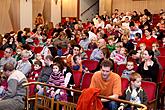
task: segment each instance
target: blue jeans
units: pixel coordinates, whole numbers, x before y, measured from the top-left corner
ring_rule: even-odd
[[[103,103],[104,107],[108,109],[109,110],[117,110],[118,108],[118,106],[116,102],[114,101],[107,101],[109,102],[105,102]]]

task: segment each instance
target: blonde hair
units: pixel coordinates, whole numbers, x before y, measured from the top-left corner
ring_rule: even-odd
[[[27,50],[23,50],[21,54],[22,57],[30,57],[30,52]]]
[[[130,81],[136,81],[137,78],[142,78],[140,74],[136,72],[133,72],[130,76]]]

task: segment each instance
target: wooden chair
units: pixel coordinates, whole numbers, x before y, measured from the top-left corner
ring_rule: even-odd
[[[42,109],[43,110],[53,110],[54,108],[54,98],[50,98],[44,95],[40,95],[36,94],[35,101],[34,110]]]
[[[76,110],[76,104],[70,102],[58,101],[56,103],[55,101],[56,107],[56,109],[54,110],[61,110],[60,107],[60,105],[62,109],[63,107],[63,110]]]

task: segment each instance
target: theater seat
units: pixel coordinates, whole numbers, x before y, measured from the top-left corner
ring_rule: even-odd
[[[80,88],[80,85],[82,77],[82,72],[74,70],[72,70],[74,82],[75,84],[74,88],[77,89],[75,88]]]
[[[81,90],[82,90],[89,87],[91,82],[91,79],[93,75],[93,73],[85,73],[82,80]]]
[[[122,90],[122,94],[124,94],[124,93],[127,88],[129,84],[129,83],[128,79],[124,78],[121,78],[121,84]]]
[[[85,67],[87,67],[90,72],[96,70],[97,66],[98,66],[98,62],[93,60],[83,60],[82,63]]]
[[[157,87],[156,83],[147,81],[142,81],[142,87],[146,93],[148,98],[148,105],[147,106],[149,110],[153,110],[151,109],[156,110],[157,106],[157,97],[156,99],[157,93]]]
[[[160,56],[165,56],[165,48],[161,47],[157,49],[160,51]]]

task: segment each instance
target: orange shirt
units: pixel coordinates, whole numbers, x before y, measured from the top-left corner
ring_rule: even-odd
[[[121,79],[119,75],[115,73],[111,72],[109,77],[110,77],[108,81],[104,81],[102,78],[101,73],[101,71],[97,71],[99,72],[95,72],[92,78],[90,86],[92,88],[97,88],[101,90],[100,93],[100,95],[109,96],[116,94],[120,96],[122,95],[121,88]]]

